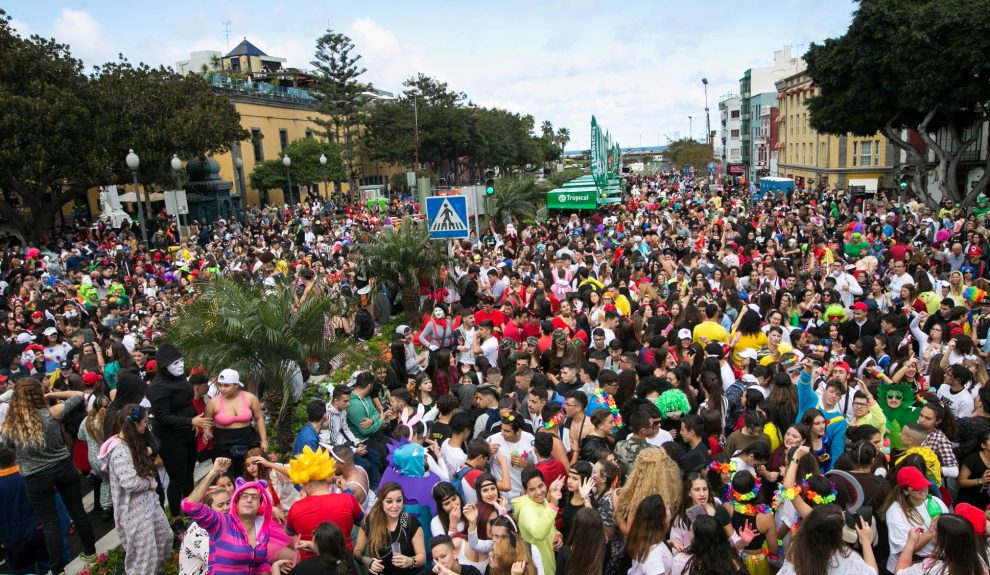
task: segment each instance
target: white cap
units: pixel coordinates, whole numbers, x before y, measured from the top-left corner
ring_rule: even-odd
[[[30,342],[35,341],[36,337],[32,334],[27,332],[23,332],[16,337],[16,343],[21,344],[29,343]]]
[[[56,335],[58,332],[57,328],[53,327],[48,327],[43,331],[43,335],[47,336]]]
[[[747,307],[751,310],[757,313],[760,313],[760,307],[756,304],[750,303]]]
[[[742,375],[741,380],[750,384],[758,385],[758,380],[754,374],[746,374]]]
[[[217,378],[217,384],[235,384],[243,388],[243,383],[240,381],[239,374],[236,370],[228,368],[221,371]]]
[[[401,335],[405,335],[406,331],[410,329],[408,325],[403,324],[401,325],[400,325],[396,328],[395,333]]]
[[[371,288],[370,284],[369,284],[357,290],[357,295],[366,295],[370,293],[371,289]]]
[[[689,329],[685,328],[683,328],[678,331],[678,339],[692,339],[692,333]]]
[[[739,358],[747,358],[753,360],[758,359],[757,351],[753,348],[747,348],[738,353]]]

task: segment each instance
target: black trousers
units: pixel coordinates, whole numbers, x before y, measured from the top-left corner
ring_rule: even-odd
[[[196,455],[197,451],[195,437],[191,440],[182,442],[162,441],[159,453],[169,478],[169,485],[166,493],[170,512],[173,519],[181,517],[181,500],[190,494],[194,487],[194,471],[196,463]]]
[[[52,468],[25,476],[26,488],[28,498],[42,522],[46,546],[49,556],[53,573],[60,573],[65,569],[61,528],[56,508],[55,489],[60,494],[81,541],[83,554],[90,555],[95,553],[95,535],[83,505],[82,499],[81,478],[70,458],[66,458]],[[94,497],[99,498],[98,491]]]

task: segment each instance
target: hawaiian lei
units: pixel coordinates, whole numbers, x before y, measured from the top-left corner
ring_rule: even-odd
[[[553,429],[561,425],[565,419],[565,413],[562,406],[561,409],[551,420],[544,422],[543,427],[546,429]]]
[[[728,488],[726,495],[727,499],[731,501],[732,506],[735,511],[748,516],[754,516],[759,513],[769,513],[769,506],[765,504],[759,504],[749,503],[757,498],[762,486],[761,482],[757,477],[754,487],[750,492],[742,493],[735,491],[731,484]]]
[[[605,392],[601,387],[595,388],[594,393],[595,398],[602,404],[606,405],[610,412],[612,413],[615,427],[621,429],[623,425],[622,418],[613,397]]]
[[[713,471],[720,474],[725,473],[732,474],[736,471],[737,467],[735,462],[731,461],[727,462],[721,462],[714,460],[710,462],[708,467],[709,471]]]
[[[834,485],[830,484],[831,490],[829,494],[823,496],[809,488],[807,477],[802,482],[801,489],[804,493],[804,499],[817,505],[822,505],[832,503],[836,500],[836,491]]]

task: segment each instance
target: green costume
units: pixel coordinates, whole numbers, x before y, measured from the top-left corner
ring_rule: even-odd
[[[900,438],[900,431],[904,424],[917,422],[921,406],[916,403],[915,390],[913,386],[904,384],[880,385],[877,391],[877,400],[887,420],[888,437],[890,441],[891,451],[902,449]],[[892,392],[901,394],[902,398],[901,405],[896,408],[891,408],[887,402],[887,395]]]

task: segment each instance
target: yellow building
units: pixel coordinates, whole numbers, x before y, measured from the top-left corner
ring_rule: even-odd
[[[894,187],[893,178],[894,165],[898,156],[893,146],[879,133],[866,137],[850,134],[839,136],[821,134],[812,129],[809,122],[808,100],[819,92],[806,70],[777,81],[779,116],[779,124],[777,175],[794,179],[797,188],[823,188],[871,193]]]

